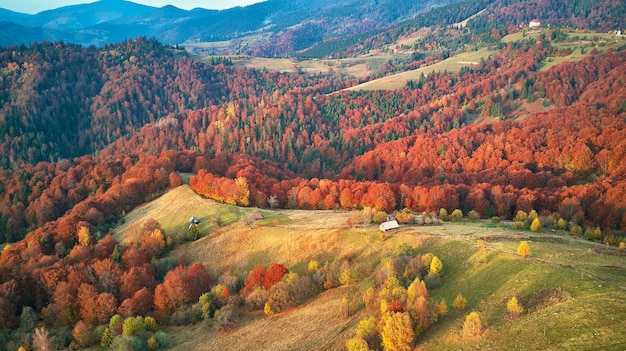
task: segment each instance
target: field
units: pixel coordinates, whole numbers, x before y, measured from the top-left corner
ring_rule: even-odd
[[[256,264],[284,263],[289,270],[302,274],[309,260],[361,262],[374,270],[383,259],[408,248],[419,253],[432,252],[442,260],[445,272],[441,288],[431,291],[432,301],[446,300],[452,311],[418,338],[417,350],[473,349],[496,350],[525,350],[588,349],[623,350],[626,346],[623,324],[626,316],[626,256],[623,251],[575,238],[564,232],[553,231],[538,233],[518,231],[484,222],[470,223],[446,223],[441,226],[406,226],[382,239],[375,225],[349,229],[345,223],[350,213],[335,211],[260,210],[267,218],[248,227],[238,219],[259,209],[232,207],[201,198],[186,186],[181,186],[128,214],[116,235],[121,238],[125,229],[148,218],[156,219],[169,234],[186,225],[188,217],[193,214],[201,219],[201,239],[177,246],[169,255],[174,258],[184,254],[190,262],[203,262],[215,278],[227,270],[242,278]],[[368,278],[357,284],[331,289],[302,305],[270,317],[242,308],[239,325],[232,330],[222,331],[209,320],[185,327],[170,327],[166,330],[173,338],[173,350],[247,350],[252,345],[263,350],[345,350],[345,341],[353,337],[357,323],[367,315],[359,306],[363,292],[374,283]],[[487,332],[479,339],[467,340],[460,337],[463,320],[470,310],[480,311],[488,325]],[[505,318],[506,301],[514,294],[526,305],[529,312],[516,319]],[[344,296],[351,302],[354,311],[348,319],[340,320],[337,316],[339,303]],[[469,310],[459,312],[450,307],[459,292],[469,300]],[[529,241],[532,253],[528,258],[519,257],[515,251],[521,239]],[[228,217],[227,225],[220,227],[206,222],[216,214]],[[125,236],[124,240],[140,240]],[[485,241],[478,247],[478,239]]]
[[[602,33],[579,31],[563,31],[563,38],[559,38],[551,43],[556,49],[567,50],[571,51],[568,55],[551,56],[546,58],[541,64],[541,70],[545,70],[565,62],[574,62],[579,61],[590,55],[594,47],[600,53],[604,52],[610,48],[614,49],[626,45],[626,36],[619,36],[609,33]],[[543,34],[547,34],[546,30],[528,31],[524,31],[508,35],[501,39],[505,43],[525,40],[530,38],[537,39]]]
[[[368,91],[375,90],[393,90],[402,89],[411,80],[418,80],[421,74],[427,75],[433,72],[443,71],[456,72],[460,70],[463,66],[471,66],[479,63],[481,59],[485,59],[495,52],[487,49],[482,49],[474,52],[464,52],[437,63],[414,70],[404,72],[377,79],[346,89],[352,91],[359,91],[364,90]]]

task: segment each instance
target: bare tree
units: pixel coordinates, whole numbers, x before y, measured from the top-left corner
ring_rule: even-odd
[[[36,351],[54,351],[55,349],[51,338],[48,331],[45,327],[40,327],[35,329],[33,340],[33,349]]]

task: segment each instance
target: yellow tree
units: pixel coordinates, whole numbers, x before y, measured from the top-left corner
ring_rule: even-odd
[[[408,351],[412,350],[412,346],[415,336],[410,317],[407,312],[397,312],[383,316],[383,325],[381,330],[382,346],[385,351]]]
[[[468,304],[468,303],[467,299],[460,294],[458,294],[453,303],[453,307],[459,311],[464,309],[467,308]]]
[[[466,318],[463,325],[463,329],[462,333],[464,337],[471,338],[477,337],[481,335],[484,331],[485,325],[479,313],[474,311],[472,311]]]
[[[519,255],[523,257],[527,257],[530,256],[531,252],[530,247],[527,241],[521,241],[517,249],[518,256]]]
[[[539,219],[540,218],[534,218],[530,226],[531,231],[536,232],[538,232],[541,228],[541,223]]]
[[[77,235],[79,244],[85,247],[90,245],[91,241],[92,240],[90,231],[88,227],[82,226],[78,229],[78,231]]]
[[[507,310],[511,316],[516,317],[523,313],[524,309],[517,299],[515,295],[507,302]]]
[[[438,275],[442,275],[443,271],[443,264],[440,259],[436,256],[435,255],[432,259],[430,266],[430,273],[432,273]]]

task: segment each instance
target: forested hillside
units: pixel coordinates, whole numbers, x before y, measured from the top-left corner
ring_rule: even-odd
[[[383,296],[396,287],[419,289],[431,274],[433,254],[424,259],[406,248],[374,276],[349,260],[301,270],[302,276],[293,275],[280,263],[257,267],[249,272],[224,273],[217,282],[204,265],[188,261],[184,253],[173,259],[167,255],[203,235],[192,221],[185,235],[170,234],[154,219],[125,230],[141,240],[121,243],[111,235],[133,209],[186,182],[196,193],[222,203],[244,207],[355,211],[345,227],[394,214],[400,223],[435,223],[448,218],[511,220],[522,230],[556,230],[609,246],[624,246],[626,226],[626,53],[620,37],[549,28],[528,32],[516,23],[543,13],[557,25],[575,25],[587,17],[589,27],[605,30],[616,25],[621,3],[597,1],[598,7],[586,8],[581,1],[559,7],[549,1],[502,1],[487,5],[485,13],[468,22],[467,30],[435,25],[399,66],[388,59],[380,73],[423,66],[476,47],[488,45],[490,56],[457,69],[421,75],[399,90],[347,91],[361,81],[331,70],[321,74],[289,73],[235,67],[227,56],[201,62],[154,39],[138,38],[96,49],[56,41],[0,49],[0,350],[19,348],[24,331],[43,325],[54,332],[59,346],[73,348],[96,347],[122,349],[131,342],[141,343],[136,349],[157,348],[165,342],[157,325],[187,324],[202,318],[213,318],[224,328],[231,326],[232,309],[242,305],[270,314],[283,311],[324,291],[371,276]],[[391,32],[376,33],[359,44],[329,49],[330,55],[342,57],[390,43],[419,28],[423,17]],[[483,6],[465,3],[433,10],[431,17],[449,25],[477,12]],[[411,311],[410,322],[430,326],[426,307],[407,306],[399,298],[381,313]],[[436,269],[428,286],[439,286],[441,269]],[[391,272],[406,272],[400,281],[386,280]],[[225,223],[217,214],[210,225],[219,228]],[[517,33],[519,40],[500,41],[501,36]],[[407,9],[389,8],[390,19]],[[241,208],[231,207],[230,217],[238,218]],[[498,13],[515,23],[497,21]]]

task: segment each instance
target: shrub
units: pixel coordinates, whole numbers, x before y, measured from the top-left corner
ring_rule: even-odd
[[[455,209],[449,216],[451,221],[460,221],[462,218],[463,220],[463,214],[461,210],[459,209]]]
[[[517,299],[516,296],[512,296],[507,303],[507,310],[509,314],[510,315],[514,317],[518,316],[524,312],[524,309]]]
[[[122,334],[125,336],[134,336],[145,330],[143,317],[138,316],[136,317],[129,317],[124,320],[122,327]]]
[[[480,219],[480,215],[477,211],[473,210],[472,210],[468,212],[468,219],[473,222],[478,221],[476,220]]]
[[[188,304],[183,304],[172,314],[169,320],[170,324],[181,326],[185,325],[189,325],[194,323],[198,321],[202,316],[202,311],[198,311],[197,309],[192,308],[192,306]]]
[[[223,329],[227,329],[232,328],[236,326],[238,322],[238,315],[234,305],[229,304],[219,309],[215,314],[215,321],[219,328]]]
[[[307,266],[309,272],[314,272],[318,270],[319,268],[319,262],[315,260],[310,260],[308,264],[308,268]]]
[[[574,236],[580,237],[582,234],[582,227],[578,225],[571,225],[570,228],[570,233]]]
[[[156,340],[159,346],[159,347],[164,348],[170,347],[171,343],[171,339],[169,335],[166,332],[162,331],[157,331],[153,336]]]
[[[369,349],[367,342],[363,339],[358,337],[357,338],[349,339],[346,343],[346,347],[348,351],[368,351]]]
[[[448,312],[448,307],[446,302],[445,299],[441,298],[443,299],[438,303],[436,305],[437,313],[441,316],[445,316]]]
[[[110,347],[111,350],[125,350],[140,351],[147,350],[148,346],[147,341],[139,337],[135,336],[127,336],[123,335],[125,336],[116,337]]]
[[[468,307],[468,303],[467,299],[460,294],[458,294],[453,303],[453,306],[455,309],[460,311],[465,309]]]
[[[256,287],[252,292],[245,297],[245,305],[252,310],[257,310],[262,308],[267,300],[269,295],[268,291],[261,287]]]
[[[559,218],[557,225],[558,229],[562,230],[566,230],[567,228],[567,220],[566,222],[563,218]]]
[[[344,285],[348,285],[356,282],[352,269],[348,268],[345,268],[341,273],[339,280],[340,284]]]
[[[156,321],[153,317],[146,317],[144,320],[144,325],[146,329],[146,330],[154,332],[158,329],[158,325]]]
[[[155,349],[159,347],[158,341],[153,337],[155,336],[151,336],[147,341],[148,348],[151,349]]]
[[[493,216],[495,217],[491,217],[491,222],[495,224],[499,224],[501,222],[501,218],[497,216]]]
[[[588,240],[598,240],[602,238],[602,232],[600,228],[598,227],[594,228],[596,229],[588,228],[586,229],[584,233],[583,237]]]
[[[516,215],[514,219],[515,222],[524,222],[528,218],[528,214],[525,211],[519,210]]]
[[[540,218],[534,218],[530,226],[530,230],[534,232],[538,232],[541,228],[541,223],[539,219]]]
[[[439,218],[443,220],[448,220],[448,213],[446,209],[444,208],[440,208],[439,213]]]
[[[472,311],[466,318],[463,325],[463,329],[462,333],[464,337],[470,338],[474,338],[479,336],[483,333],[486,326],[478,312]]]
[[[531,252],[530,247],[527,241],[521,241],[517,249],[517,254],[523,257],[527,257],[530,256]]]
[[[102,349],[108,349],[111,344],[112,344],[113,340],[113,336],[111,331],[107,326],[103,332],[100,339]]]
[[[386,212],[382,211],[378,211],[373,215],[372,220],[375,223],[380,223],[384,222],[387,218],[388,214]]]
[[[625,250],[626,248],[626,242],[622,241],[619,244],[619,249],[621,250]]]

